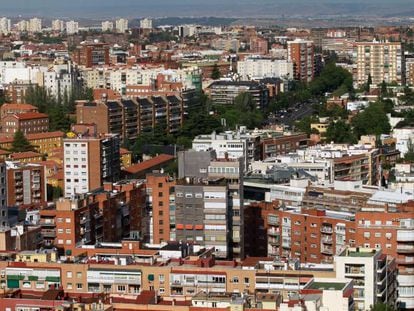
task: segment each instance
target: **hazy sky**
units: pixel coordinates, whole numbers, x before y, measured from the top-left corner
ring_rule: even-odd
[[[333,14],[382,15],[393,15],[414,16],[414,0],[0,0],[0,15],[14,15],[53,17],[116,17],[120,16],[131,17],[153,16],[151,17],[170,16],[209,16],[232,17],[268,17],[286,15],[316,16]]]

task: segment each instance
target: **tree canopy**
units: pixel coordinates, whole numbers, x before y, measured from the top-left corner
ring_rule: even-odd
[[[351,123],[353,127],[354,133],[357,138],[360,138],[361,135],[367,135],[371,134],[376,135],[385,134],[389,134],[391,128],[386,112],[384,103],[380,102],[370,103],[367,108],[358,114],[352,119]]]
[[[12,146],[11,150],[14,152],[21,152],[32,151],[35,149],[34,148],[27,139],[22,131],[19,130],[15,132],[12,144]]]

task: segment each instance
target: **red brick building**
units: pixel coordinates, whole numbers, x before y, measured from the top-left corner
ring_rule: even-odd
[[[1,119],[1,132],[6,136],[12,137],[17,131],[21,131],[25,134],[29,134],[47,132],[49,129],[49,116],[43,113],[33,112],[25,112],[27,113],[13,114],[7,115]]]

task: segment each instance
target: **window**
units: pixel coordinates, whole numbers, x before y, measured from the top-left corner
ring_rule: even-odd
[[[158,214],[159,216],[163,216],[163,211],[161,210],[159,210]]]
[[[71,219],[70,218],[66,218],[66,223],[71,223]]]
[[[163,197],[163,192],[159,192],[158,195],[159,197]]]
[[[72,272],[71,271],[67,271],[66,275],[67,277],[68,278],[72,278]]]
[[[77,272],[76,276],[77,274],[77,278],[82,278],[82,272]]]
[[[377,238],[381,237],[381,232],[375,232],[375,237]]]
[[[65,232],[66,230],[66,234],[71,234],[71,229],[66,229]]]
[[[163,183],[158,183],[158,187],[160,188],[163,187]]]
[[[83,288],[83,284],[81,283],[77,283],[77,289],[79,290]]]
[[[245,284],[249,284],[249,279],[250,278],[246,277],[245,276],[244,281]]]
[[[118,285],[117,287],[117,291],[120,292],[125,292],[126,288],[126,286],[124,285]]]
[[[165,277],[164,274],[160,274],[159,277],[159,282],[162,283],[165,281]]]
[[[72,283],[67,283],[67,289],[69,290],[73,289]]]
[[[232,279],[233,283],[239,283],[239,281],[238,277],[233,277],[233,281]]]

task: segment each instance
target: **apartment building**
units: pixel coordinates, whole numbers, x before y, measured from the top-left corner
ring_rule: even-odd
[[[115,21],[115,28],[118,33],[125,33],[128,29],[128,20],[123,18],[122,18]]]
[[[145,213],[145,187],[143,183],[136,180],[129,180],[116,183],[105,183],[103,188],[98,189],[87,195],[82,195],[69,199],[62,198],[57,201],[55,208],[48,208],[40,210],[40,223],[45,245],[54,245],[72,253],[86,245],[93,245],[97,242],[101,243],[106,242],[112,243],[127,238],[137,241],[143,239],[144,235],[144,225],[147,220]]]
[[[237,71],[240,76],[242,80],[254,80],[266,78],[280,78],[293,79],[293,63],[289,61],[285,60],[278,60],[267,58],[251,57],[253,58],[248,58],[242,61],[237,61]]]
[[[20,114],[33,112],[36,113],[38,112],[38,108],[32,105],[28,104],[8,103],[4,103],[0,108],[0,117],[1,119],[9,115]]]
[[[16,206],[39,207],[45,205],[47,200],[45,168],[43,165],[28,163],[6,161],[7,175],[6,181],[7,183],[7,204],[9,207]]]
[[[296,39],[293,41],[287,41],[288,53],[288,60],[294,64],[294,79],[307,83],[312,81],[314,77],[315,73],[315,61],[314,44],[312,41],[308,41],[301,39]]]
[[[70,197],[76,194],[87,193],[102,186],[104,182],[117,182],[120,178],[120,139],[118,135],[114,134],[108,134],[96,136],[90,136],[79,134],[71,137],[67,137],[63,140],[64,162],[64,178],[65,186],[64,193],[65,197]]]
[[[218,257],[244,258],[244,229],[243,225],[244,211],[243,205],[244,199],[242,186],[243,182],[243,159],[217,158],[212,151],[200,152],[190,150],[179,154],[179,179],[175,188],[176,204],[176,238],[179,239],[195,241],[207,247],[215,247]]]
[[[405,70],[403,46],[402,46],[401,42],[380,42],[375,41],[371,42],[357,42],[356,45],[357,60],[356,58],[357,70],[356,84],[360,86],[368,82],[368,77],[371,76],[373,86],[381,84],[384,80],[387,83],[392,83],[405,84]]]
[[[354,283],[354,297],[356,310],[370,310],[370,307],[379,302],[386,303],[392,306],[396,306],[396,284],[395,280],[396,276],[395,260],[384,255],[380,250],[368,248],[347,248],[339,255],[335,257],[335,270],[338,278],[344,278],[353,279]]]
[[[215,150],[217,158],[223,159],[224,158],[234,159],[243,158],[244,162],[244,170],[248,169],[252,161],[259,160],[261,156],[260,151],[261,133],[250,132],[244,127],[240,127],[240,129],[236,131],[228,131],[218,134],[214,132],[209,135],[200,135],[193,138],[192,147],[195,151],[202,151]]]
[[[264,109],[268,104],[268,90],[266,86],[260,83],[253,81],[225,81],[221,80],[219,81],[215,81],[207,88],[206,92],[209,96],[213,104],[222,105],[234,105],[234,101],[237,96],[243,93],[249,93],[252,97],[255,104],[258,109]]]
[[[157,124],[166,124],[166,132],[173,133],[177,132],[182,125],[186,108],[182,99],[176,96],[173,95],[169,96],[162,96],[140,97],[135,100],[129,99],[125,99],[117,101],[107,100],[102,100],[90,102],[82,101],[77,102],[76,110],[77,112],[77,122],[81,124],[96,124],[98,133],[108,133],[119,134],[122,140],[129,140],[134,141],[140,133],[151,131]]]
[[[81,66],[88,68],[99,65],[109,65],[109,45],[102,43],[86,43],[76,47],[76,48],[72,55],[72,58],[75,63]]]
[[[176,240],[175,233],[175,202],[174,189],[175,181],[167,174],[154,172],[146,175],[146,189],[149,202],[149,205],[151,221],[149,225],[149,237],[145,238],[151,243],[158,244],[167,241],[172,241]]]
[[[290,153],[294,152],[299,149],[304,149],[308,147],[309,141],[306,134],[302,133],[283,133],[283,135],[275,136],[271,138],[264,138],[261,143],[262,149],[262,158],[263,160],[270,157],[276,157],[276,156]]]
[[[7,175],[6,170],[6,164],[3,160],[0,163],[0,228],[4,229],[8,227],[9,227],[9,217],[7,203],[7,188],[6,179]]]
[[[30,134],[46,132],[49,130],[49,116],[43,113],[33,112],[24,113],[9,115],[7,115],[1,119],[2,133],[7,136],[12,137],[17,131],[21,131],[25,134]]]

